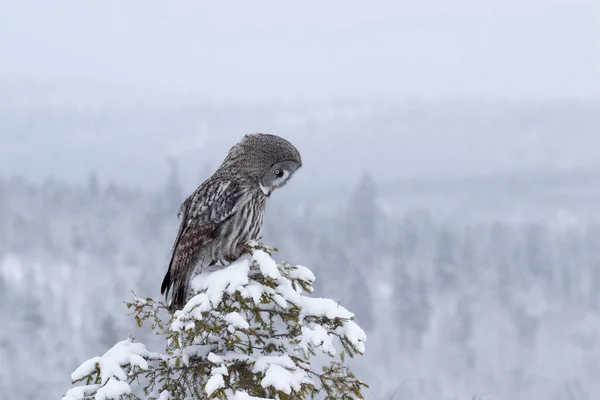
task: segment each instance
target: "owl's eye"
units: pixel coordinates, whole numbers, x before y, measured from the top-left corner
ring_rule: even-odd
[[[275,175],[279,177],[281,177],[283,175],[283,171],[281,169],[277,169],[276,171],[275,169]]]

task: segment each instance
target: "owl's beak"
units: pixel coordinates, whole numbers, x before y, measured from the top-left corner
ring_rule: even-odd
[[[268,188],[264,186],[261,184],[259,184],[261,190],[266,197],[270,197],[270,195],[273,189],[272,187],[270,188]]]

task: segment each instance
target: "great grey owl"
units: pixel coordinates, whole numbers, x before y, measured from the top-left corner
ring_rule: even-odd
[[[301,156],[296,148],[288,141],[276,135],[258,133],[245,135],[242,140],[230,149],[225,159],[215,173],[200,185],[181,205],[178,216],[181,220],[172,251],[168,270],[161,285],[161,294],[165,293],[167,300],[172,287],[172,293],[169,307],[171,311],[183,308],[189,289],[190,280],[197,266],[201,268],[219,263],[226,264],[235,260],[241,255],[244,244],[253,239],[257,239],[262,226],[266,199],[272,191],[285,185],[298,168],[302,166]]]

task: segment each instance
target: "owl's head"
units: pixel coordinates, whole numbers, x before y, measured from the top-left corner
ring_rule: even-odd
[[[234,168],[250,181],[258,184],[263,193],[268,196],[275,190],[285,185],[291,177],[302,165],[300,153],[290,142],[276,135],[259,133],[245,135],[239,143],[232,147],[222,165]]]

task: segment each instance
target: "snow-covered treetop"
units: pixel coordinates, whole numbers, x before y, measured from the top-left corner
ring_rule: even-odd
[[[201,273],[192,282],[193,296],[182,310],[178,311],[165,324],[159,314],[167,311],[164,303],[137,297],[129,304],[139,325],[149,320],[156,333],[166,338],[165,353],[149,352],[143,344],[129,339],[119,342],[102,356],[84,362],[71,376],[74,383],[84,383],[68,391],[63,400],[127,398],[170,399],[204,398],[209,399],[300,399],[318,397],[337,399],[362,398],[361,389],[367,386],[352,374],[344,364],[344,357],[364,353],[366,334],[353,320],[353,314],[331,299],[309,297],[315,277],[307,267],[275,262],[271,256],[274,249],[258,243],[251,243],[241,258],[225,268]],[[330,358],[319,371],[311,365],[318,351]],[[140,387],[135,389],[131,384],[135,381]]]

